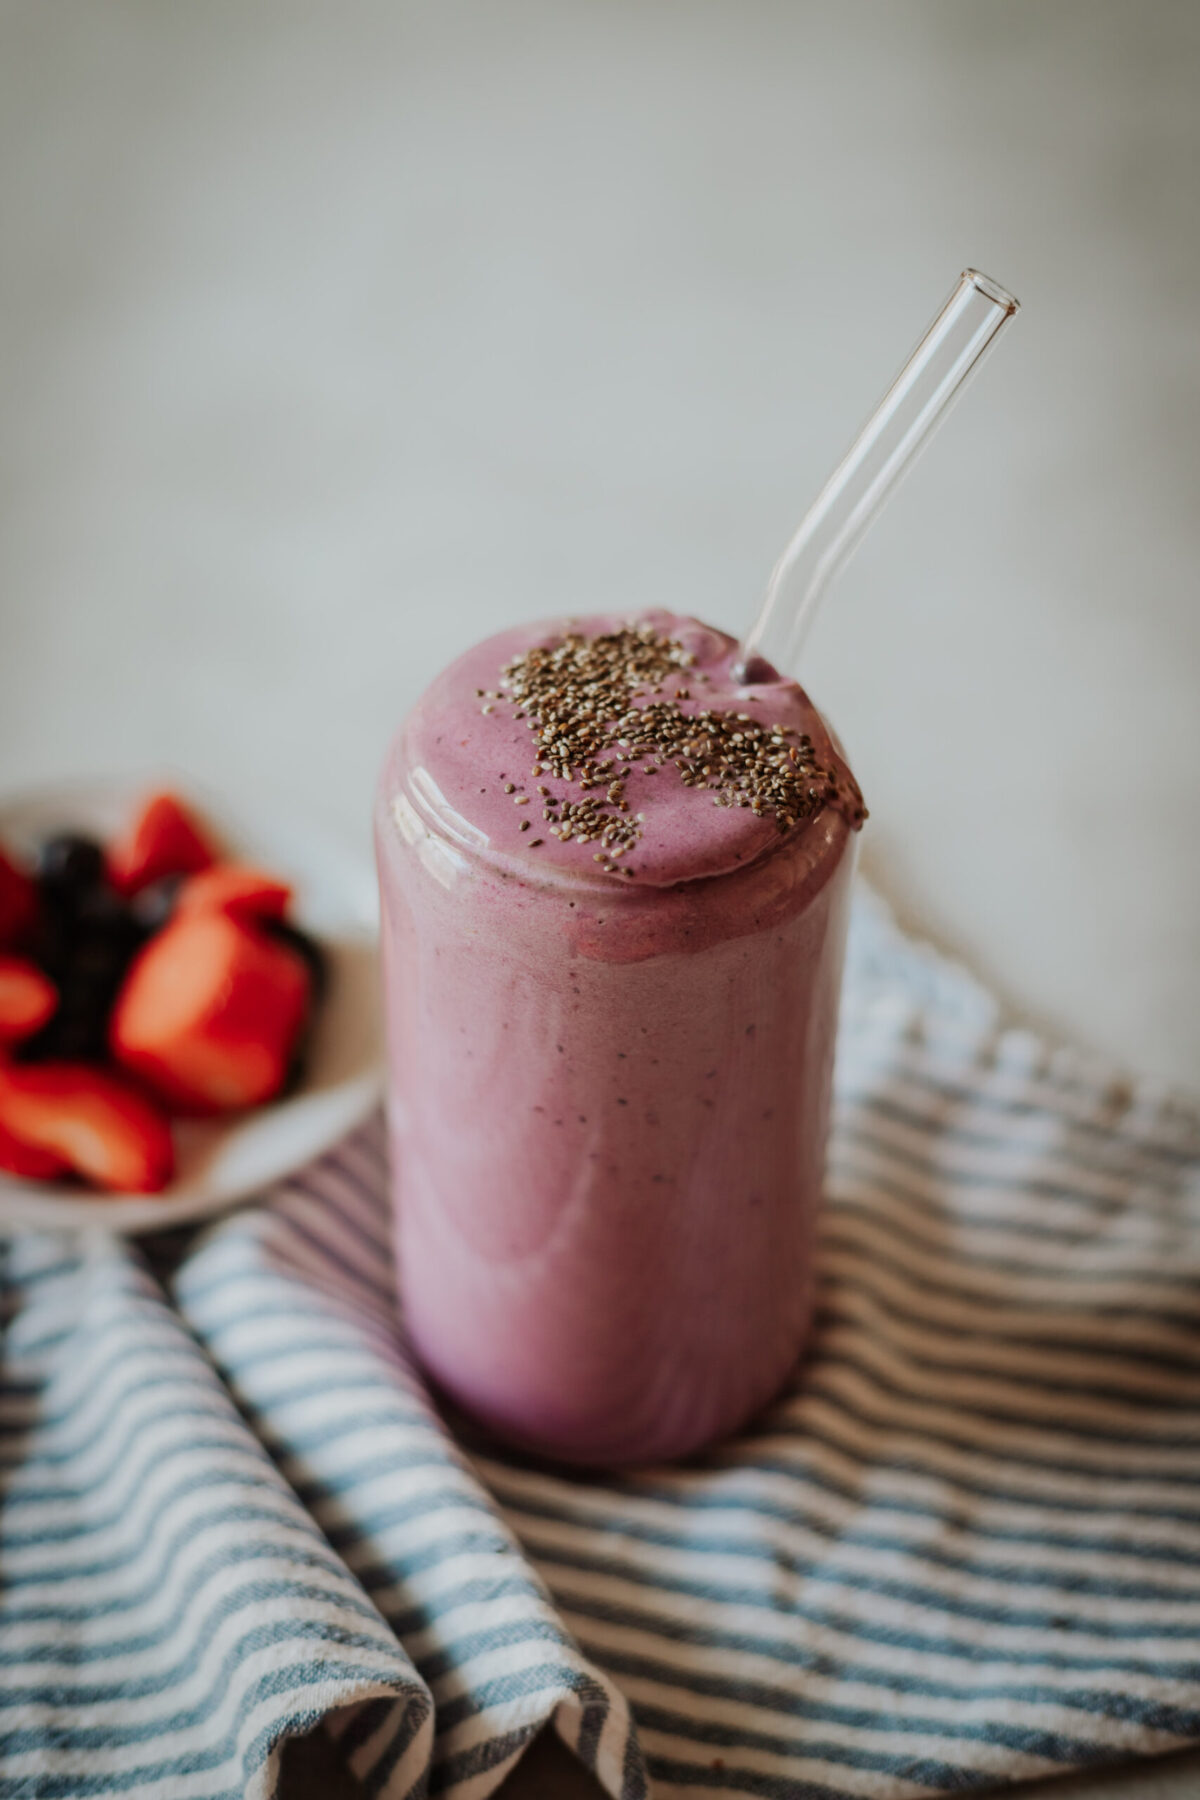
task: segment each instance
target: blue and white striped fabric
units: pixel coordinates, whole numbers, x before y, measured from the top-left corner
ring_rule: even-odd
[[[551,1723],[613,1796],[754,1795],[780,1800],[923,1796],[1200,1740],[1200,1117],[1145,1086],[1131,1088],[1000,1023],[990,997],[965,974],[904,940],[868,897],[856,916],[844,1016],[817,1342],[793,1389],[743,1437],[697,1463],[602,1480],[562,1475],[448,1434],[394,1337],[381,1131],[374,1125],[267,1200],[190,1237],[143,1246],[23,1239],[6,1250],[0,1537],[0,1796],[226,1797],[271,1793],[281,1739],[323,1722],[373,1795],[488,1795],[543,1726]]]

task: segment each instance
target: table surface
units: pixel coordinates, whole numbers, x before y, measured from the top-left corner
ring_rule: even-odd
[[[0,388],[0,772],[9,786],[91,772],[179,768],[220,792],[254,790],[364,843],[373,775],[389,732],[435,669],[472,639],[517,617],[666,602],[739,630],[796,519],[964,262],[980,263],[1026,302],[1006,342],[842,581],[811,642],[804,675],[838,724],[871,803],[865,862],[909,920],[971,958],[1023,1015],[1110,1058],[1200,1091],[1200,757],[1197,461],[1200,457],[1199,9],[1188,0],[1012,0],[1004,7],[772,0],[596,6],[549,1],[219,0],[188,9],[141,0],[18,0],[0,15]],[[1200,1782],[1197,1761],[1067,1783],[1060,1796],[1181,1796]],[[574,1777],[545,1751],[515,1778],[514,1793],[569,1795]]]

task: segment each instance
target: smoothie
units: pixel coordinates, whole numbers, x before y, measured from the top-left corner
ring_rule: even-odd
[[[452,1398],[506,1437],[551,1456],[597,1465],[683,1456],[736,1427],[774,1394],[800,1354],[813,1304],[813,1225],[821,1189],[836,1018],[855,834],[865,815],[858,790],[824,723],[801,688],[767,669],[749,686],[733,678],[734,640],[689,618],[655,612],[528,625],[479,644],[435,680],[394,741],[383,770],[376,815],[390,1056],[389,1109],[401,1292],[406,1328],[424,1367]]]

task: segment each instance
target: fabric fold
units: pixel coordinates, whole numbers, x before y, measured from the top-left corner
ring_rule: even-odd
[[[368,1702],[383,1708],[409,1738],[403,1769],[384,1791],[391,1797],[413,1792],[427,1768],[433,1720],[432,1697],[386,1625],[277,1472],[135,1248],[97,1233],[75,1241],[28,1235],[2,1247],[4,1386],[0,1407],[0,1575],[0,1795],[169,1794],[176,1800],[273,1794],[283,1739]]]

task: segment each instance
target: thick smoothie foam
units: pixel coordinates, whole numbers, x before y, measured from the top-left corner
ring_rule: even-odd
[[[819,1194],[858,792],[821,719],[799,686],[780,679],[742,688],[732,678],[733,640],[694,621],[654,612],[635,621],[671,650],[670,674],[630,699],[631,710],[666,705],[655,733],[691,747],[674,760],[630,742],[591,788],[564,774],[521,695],[530,685],[528,654],[619,635],[629,620],[594,618],[521,628],[478,646],[434,682],[397,739],[383,772],[377,816],[391,1064],[390,1100],[399,1259],[407,1327],[425,1365],[452,1396],[507,1435],[547,1453],[590,1462],[631,1462],[682,1454],[734,1427],[774,1391],[797,1356],[812,1305],[812,1221]],[[782,793],[792,823],[729,797]]]
[[[533,649],[552,648],[575,636],[591,643],[628,629],[629,619],[609,615],[516,628],[476,646],[435,680],[407,725],[406,752],[419,802],[439,820],[497,858],[517,859],[530,880],[547,870],[568,873],[576,880],[605,882],[594,840],[561,839],[547,813],[582,798],[581,782],[562,778],[549,767],[527,710],[514,703],[502,684],[505,670]],[[633,623],[674,647],[667,676],[636,686],[629,704],[635,716],[664,705],[693,724],[702,743],[708,715],[740,717],[747,729],[782,731],[781,753],[797,755],[800,745],[838,784],[842,809],[858,823],[862,800],[819,715],[799,685],[777,677],[751,685],[739,685],[731,674],[737,646],[730,637],[693,620],[665,612],[646,612]],[[779,821],[774,813],[717,803],[712,787],[686,785],[678,769],[659,752],[635,757],[628,751],[606,751],[601,768],[616,771],[630,815],[643,823],[638,842],[621,861],[641,885],[661,886],[727,873],[778,847]],[[609,788],[607,779],[590,791],[601,804]]]

